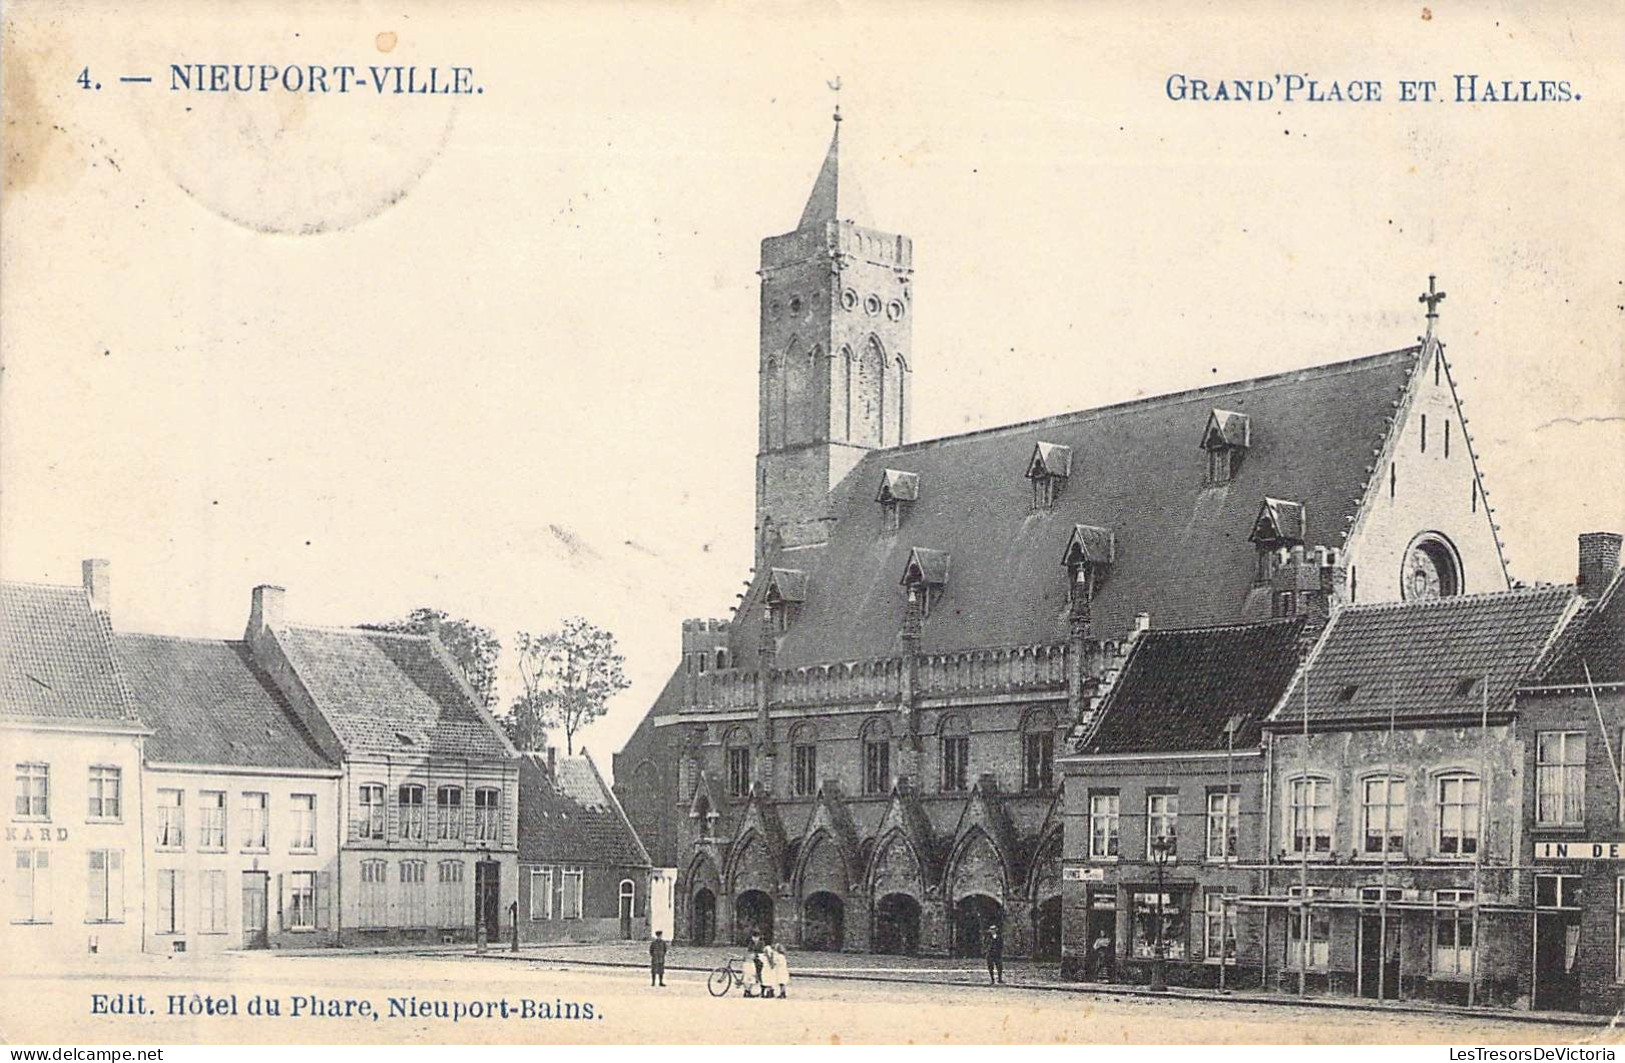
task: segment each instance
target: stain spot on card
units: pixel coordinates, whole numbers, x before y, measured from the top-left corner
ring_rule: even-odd
[[[398,34],[393,31],[384,31],[376,34],[375,43],[377,50],[381,53],[389,53],[395,48],[398,41]]]
[[[1421,19],[1424,21],[1431,21],[1433,16],[1429,7],[1423,7],[1421,13]]]

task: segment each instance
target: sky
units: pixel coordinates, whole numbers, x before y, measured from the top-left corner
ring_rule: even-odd
[[[5,12],[3,203],[0,222],[0,577],[73,583],[83,557],[110,558],[118,629],[238,638],[255,583],[285,585],[290,619],[315,625],[381,621],[430,604],[512,636],[581,614],[617,634],[633,685],[582,738],[604,770],[676,663],[682,618],[728,615],[751,565],[759,240],[793,228],[829,141],[832,77],[841,77],[843,160],[862,185],[873,225],[914,239],[914,435],[928,437],[1373,353],[1415,342],[1428,273],[1448,292],[1440,323],[1515,578],[1571,581],[1577,532],[1625,528],[1625,357],[1625,19],[1596,5],[1481,8],[1353,3],[1335,17],[1272,6],[963,4],[697,4],[379,5],[173,4],[175,18],[120,4],[21,2]],[[468,96],[171,91],[170,63],[472,67]],[[1167,99],[1167,77],[1268,78],[1275,72],[1384,81],[1383,103],[1202,103]],[[1462,74],[1569,81],[1582,99],[1560,104],[1399,104],[1397,80]]]

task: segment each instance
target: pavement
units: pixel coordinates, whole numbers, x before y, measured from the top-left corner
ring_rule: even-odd
[[[1458,1006],[1418,1001],[1383,1001],[1337,995],[1305,995],[1170,986],[1166,991],[1154,992],[1144,985],[1062,981],[1059,964],[1013,960],[1005,962],[1004,985],[1012,988],[1061,993],[1103,995],[1112,997],[1225,1002],[1358,1011],[1380,1014],[1423,1014],[1462,1019],[1515,1018],[1518,1022],[1565,1027],[1608,1028],[1619,1021],[1617,1017],[1583,1013]],[[987,986],[989,981],[984,962],[978,959],[890,956],[852,953],[790,952],[791,979],[815,978],[946,986]],[[452,954],[495,960],[555,962],[568,965],[648,969],[646,942],[614,942],[524,944],[516,954],[509,945],[476,953],[464,946],[446,949]],[[745,951],[740,947],[676,945],[668,952],[667,970],[709,973]]]

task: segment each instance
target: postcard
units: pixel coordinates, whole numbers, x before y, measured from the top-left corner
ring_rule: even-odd
[[[0,15],[0,738],[7,819],[0,865],[0,1040],[64,1052],[196,1045],[1047,1044],[1560,1045],[1608,1060],[1625,996],[1625,96],[1625,18],[1608,4],[792,3],[14,1]]]

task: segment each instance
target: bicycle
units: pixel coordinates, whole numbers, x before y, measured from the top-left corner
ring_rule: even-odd
[[[723,965],[713,970],[707,979],[707,989],[713,997],[723,997],[736,986],[744,990],[746,983],[741,957],[730,957]]]

